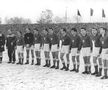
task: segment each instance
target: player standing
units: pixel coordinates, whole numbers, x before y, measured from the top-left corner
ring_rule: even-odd
[[[67,35],[66,30],[67,29],[63,28],[61,29],[61,33],[63,36],[61,40],[62,41],[61,50],[60,56],[63,66],[61,69],[62,70],[68,71],[69,69],[69,52],[71,41],[70,37]],[[65,63],[64,58],[63,58],[66,53],[67,65],[66,67]]]
[[[53,68],[59,69],[59,64],[58,53],[58,49],[59,41],[58,37],[54,32],[52,28],[49,28],[49,33],[50,45],[53,58],[53,65],[50,67]],[[56,67],[56,63],[57,61],[57,65]]]
[[[26,58],[26,63],[24,64],[29,64],[29,52],[31,51],[32,58],[32,62],[31,65],[35,64],[34,63],[34,37],[33,32],[32,34],[29,28],[26,28],[26,32],[24,36],[24,40],[26,47],[26,55],[27,53]]]
[[[50,67],[50,40],[48,34],[48,29],[44,29],[43,32],[42,40],[41,44],[43,47],[44,52],[45,56],[45,65],[42,67]]]
[[[16,37],[14,33],[13,35],[13,33],[9,28],[7,38],[6,46],[8,50],[9,62],[7,63],[11,63],[14,64],[16,60],[15,56],[16,42]]]
[[[3,54],[5,42],[5,38],[4,34],[2,34],[1,30],[0,33],[0,63],[2,63]]]
[[[19,62],[16,64],[21,64],[22,65],[24,61],[24,38],[21,31],[17,31],[18,36],[17,39],[17,48],[18,60]]]
[[[41,40],[41,35],[39,34],[39,30],[36,28],[34,28],[33,33],[34,31],[35,44],[35,51],[36,59],[37,63],[34,65],[40,65],[41,63],[41,57],[40,55],[41,51],[40,53],[41,44],[40,46]]]
[[[73,65],[73,69],[69,71],[72,71],[79,72],[79,68],[80,62],[79,56],[81,48],[81,41],[80,37],[77,32],[77,29],[76,28],[72,28],[71,31],[71,47],[70,45],[72,59]]]
[[[90,37],[90,36],[87,35],[87,31],[86,28],[81,28],[81,33],[82,47],[82,51],[84,63],[85,67],[85,71],[81,73],[86,74],[90,74],[91,72],[91,64],[90,60],[92,49],[92,41]]]
[[[102,49],[101,56],[99,57],[103,57],[102,58],[103,63],[104,75],[101,79],[107,79],[108,77],[107,73],[108,71],[108,33],[106,28],[101,27],[100,30],[101,37]]]
[[[95,69],[94,73],[91,74],[93,75],[97,75],[98,73],[98,65],[97,61],[99,57],[101,48],[101,44],[100,37],[101,37],[98,33],[97,29],[96,28],[92,28],[92,41],[93,45],[92,43],[93,47],[93,53],[92,51],[93,59],[94,69]]]

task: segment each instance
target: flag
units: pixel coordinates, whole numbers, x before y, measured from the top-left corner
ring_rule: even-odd
[[[77,15],[80,16],[81,16],[80,12],[81,11],[77,10]]]
[[[102,17],[105,18],[106,17],[105,14],[104,9],[102,9]]]
[[[90,12],[90,16],[93,16],[93,9],[91,7]]]

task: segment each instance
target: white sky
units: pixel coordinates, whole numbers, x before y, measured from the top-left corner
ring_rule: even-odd
[[[39,17],[41,12],[46,9],[49,9],[53,11],[54,16],[64,17],[66,8],[67,6],[67,12],[68,16],[71,20],[71,22],[74,22],[74,20],[73,16],[75,16],[77,11],[77,9],[79,9],[82,16],[82,22],[90,22],[90,8],[93,8],[94,10],[94,15],[91,19],[91,22],[96,21],[94,22],[99,22],[101,21],[106,22],[104,21],[108,21],[108,0],[0,0],[0,17],[4,20],[5,17],[9,17],[8,18],[16,16],[21,17],[30,18],[34,23]],[[106,17],[103,21],[102,19],[102,7],[105,11]]]

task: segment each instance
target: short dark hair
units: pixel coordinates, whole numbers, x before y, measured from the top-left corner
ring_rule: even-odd
[[[71,31],[77,32],[77,29],[75,28],[71,28]]]
[[[52,30],[54,29],[50,27],[49,29],[53,29]]]
[[[80,28],[83,29],[86,31],[86,28],[84,27]]]
[[[62,28],[62,29],[65,33],[67,31],[66,28]]]
[[[101,28],[106,31],[107,31],[107,28],[103,27],[99,27]]]
[[[32,29],[38,31],[40,31],[36,28]]]
[[[91,28],[96,30],[98,29],[96,28]]]
[[[48,29],[47,28],[43,29],[48,32]]]
[[[31,30],[29,27],[26,27],[26,29]]]

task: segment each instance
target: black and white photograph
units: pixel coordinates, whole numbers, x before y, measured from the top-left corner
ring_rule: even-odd
[[[108,0],[0,0],[0,90],[108,90]]]

